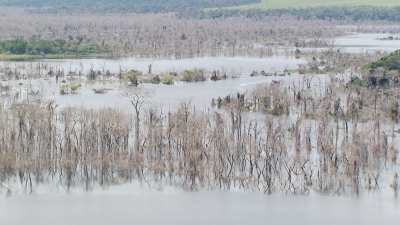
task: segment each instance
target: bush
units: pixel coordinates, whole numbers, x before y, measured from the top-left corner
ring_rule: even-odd
[[[136,70],[130,70],[122,76],[124,80],[128,80],[132,85],[138,86],[139,82],[138,83],[138,78],[144,74],[140,71]]]
[[[397,50],[389,55],[382,58],[375,62],[369,64],[368,67],[369,69],[373,69],[382,68],[389,70],[400,70],[400,50]]]
[[[351,85],[356,86],[363,87],[367,87],[368,85],[368,81],[366,80],[361,79],[358,77],[352,77],[350,83]]]
[[[159,75],[157,75],[153,77],[151,81],[151,83],[155,84],[159,84],[161,81],[161,79]]]
[[[74,93],[76,93],[76,91],[80,88],[81,88],[82,85],[79,83],[72,83],[68,84],[63,84],[61,85],[59,91],[60,89],[60,94],[63,95]]]
[[[72,83],[69,85],[72,92],[74,92],[78,90],[80,87],[81,89],[81,84],[79,83]]]
[[[203,70],[195,69],[193,70],[186,70],[183,72],[182,79],[180,80],[187,82],[194,82],[205,81],[206,79],[205,75]]]
[[[174,80],[173,76],[168,73],[169,74],[164,75],[162,83],[166,85],[172,85],[174,84]]]
[[[63,95],[68,94],[68,85],[66,84],[62,84],[60,87],[60,94]]]

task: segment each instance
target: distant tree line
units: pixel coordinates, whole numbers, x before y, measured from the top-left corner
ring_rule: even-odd
[[[400,21],[400,7],[379,7],[361,6],[359,7],[323,7],[301,8],[282,9],[266,10],[255,9],[251,10],[210,10],[198,12],[197,17],[202,18],[214,18],[229,17],[240,16],[254,18],[262,18],[272,16],[293,16],[305,19],[315,19],[333,21],[376,21],[380,20],[387,21]]]
[[[291,8],[283,9],[273,9],[269,10],[261,9],[237,9],[225,8],[229,6],[237,6],[241,5],[258,3],[262,0],[67,0],[0,0],[0,6],[25,7],[34,12],[45,13],[73,12],[108,13],[127,13],[136,12],[140,13],[159,12],[176,12],[185,17],[206,18],[234,17],[239,16],[255,18],[262,18],[272,16],[293,16],[305,19],[314,19],[334,21],[375,21],[379,20],[390,21],[400,21],[400,7],[385,7],[365,6],[343,7],[345,6],[327,7]]]
[[[134,56],[139,57],[165,57],[178,58],[212,56],[254,56],[263,57],[272,55],[275,47],[279,45],[308,47],[315,46],[321,47],[330,46],[330,42],[326,40],[342,33],[333,23],[323,21],[301,20],[292,17],[284,18],[272,18],[260,20],[240,17],[224,19],[209,19],[179,18],[171,13],[155,14],[100,14],[34,14],[25,12],[9,10],[3,13],[0,8],[0,14],[3,15],[0,20],[0,40],[11,40],[17,37],[23,37],[27,40],[35,39],[42,40],[65,40],[69,43],[82,43],[79,45],[94,44],[105,50],[101,55],[112,57]]]
[[[191,9],[198,9],[220,7],[233,6],[260,2],[260,0],[185,0],[0,0],[0,5],[6,6],[29,7],[35,8],[39,10],[47,12],[52,11],[85,11],[108,12],[156,12],[179,11],[185,11]]]

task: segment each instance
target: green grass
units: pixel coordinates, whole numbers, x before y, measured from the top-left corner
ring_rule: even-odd
[[[400,6],[400,0],[262,0],[262,2],[257,4],[246,5],[235,7],[229,7],[232,9],[274,9],[295,8],[321,7],[332,6],[390,6]]]

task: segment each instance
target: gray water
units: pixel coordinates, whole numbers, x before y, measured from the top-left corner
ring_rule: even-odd
[[[382,40],[382,38],[386,38],[390,36],[399,37],[399,34],[389,34],[367,33],[361,34],[355,34],[347,35],[339,37],[334,40],[334,47],[339,49],[345,52],[354,53],[364,53],[387,52],[392,52],[396,50],[400,49],[400,40]]]
[[[125,82],[113,81],[81,82],[83,86],[78,90],[76,94],[61,95],[59,89],[60,84],[56,84],[54,79],[48,80],[41,79],[30,81],[29,80],[14,82],[16,81],[5,83],[14,85],[13,94],[19,93],[20,100],[26,100],[27,98],[31,101],[36,98],[25,94],[31,90],[36,91],[40,91],[42,98],[47,101],[54,101],[58,106],[63,107],[107,108],[109,107],[125,111],[132,110],[129,96],[133,94],[143,95],[146,106],[172,111],[182,102],[194,104],[198,110],[206,110],[210,108],[212,99],[238,93],[243,93],[250,92],[259,85],[266,84],[273,82],[280,82],[285,85],[293,85],[300,86],[305,85],[305,79],[311,79],[306,75],[293,74],[289,76],[277,76],[263,77],[265,76],[252,77],[248,75],[243,75],[237,78],[230,78],[226,80],[198,82],[191,83],[183,82],[177,82],[173,85],[153,84],[144,83],[136,87],[128,86]],[[330,77],[327,75],[317,75],[312,78],[311,83],[314,91],[323,91],[323,87],[329,82]],[[97,94],[92,90],[96,88],[106,88],[110,90],[105,94]]]
[[[97,191],[90,193],[57,194],[53,193],[27,196],[18,196],[6,198],[0,198],[0,224],[11,225],[37,224],[44,225],[86,225],[90,224],[103,225],[115,224],[122,225],[134,224],[147,225],[184,225],[188,224],[249,225],[277,224],[282,225],[310,225],[314,224],[335,225],[393,225],[399,222],[400,202],[391,196],[372,194],[368,196],[352,197],[322,196],[318,195],[302,196],[287,196],[277,195],[269,196],[259,193],[225,192],[185,192],[172,189],[152,190],[134,185],[126,185],[122,187],[116,187],[112,190]]]
[[[331,47],[308,48],[300,48],[301,51],[306,52],[317,52],[326,51],[330,49],[339,50],[342,52],[351,53],[364,54],[385,53],[389,53],[394,51],[400,49],[400,40],[382,40],[390,36],[398,38],[400,34],[394,34],[372,33],[356,33],[352,34],[346,34],[342,36],[337,37],[331,40]],[[295,50],[291,49],[293,51]]]
[[[119,72],[120,70],[125,71],[132,69],[139,70],[146,73],[150,64],[152,67],[152,72],[156,73],[171,72],[180,72],[184,70],[197,68],[209,71],[217,70],[226,72],[234,75],[246,73],[250,73],[254,70],[260,71],[265,70],[271,72],[277,72],[287,68],[288,69],[296,69],[298,64],[304,63],[304,60],[299,60],[292,57],[280,56],[275,56],[273,57],[264,58],[248,57],[209,57],[178,59],[156,59],[136,58],[132,57],[116,59],[103,59],[99,58],[95,59],[71,59],[51,60],[53,59],[18,62],[0,62],[0,66],[4,66],[7,65],[11,67],[16,66],[23,66],[27,68],[38,63],[45,64],[56,69],[62,69],[67,72],[69,71],[76,72],[80,71],[86,73],[91,70],[109,71],[115,73]]]
[[[3,82],[4,85],[9,85],[14,86],[14,92],[18,92],[21,98],[26,98],[26,92],[32,89],[35,91],[39,90],[45,100],[53,100],[60,106],[69,106],[97,108],[110,107],[124,110],[131,109],[130,102],[128,96],[133,93],[138,93],[144,96],[148,105],[169,110],[176,108],[177,105],[183,102],[190,102],[200,109],[207,109],[210,105],[212,98],[223,97],[230,94],[241,93],[254,88],[260,84],[287,79],[284,77],[277,76],[265,77],[261,76],[255,77],[250,77],[250,73],[255,70],[259,71],[263,70],[268,72],[277,71],[282,71],[286,69],[296,69],[301,64],[306,62],[290,57],[250,58],[237,57],[231,58],[202,58],[178,60],[156,60],[152,61],[144,60],[137,60],[132,58],[119,61],[99,59],[82,60],[83,68],[88,68],[89,64],[97,65],[97,70],[103,61],[108,63],[106,69],[112,70],[119,69],[117,62],[128,65],[132,68],[144,70],[151,61],[154,73],[160,73],[173,70],[178,71],[195,68],[200,68],[209,71],[217,70],[232,71],[227,73],[230,78],[216,82],[210,81],[190,83],[184,82],[177,82],[173,85],[153,84],[141,84],[138,88],[132,87],[127,87],[126,83],[111,80],[95,82],[88,82],[77,80],[77,82],[81,82],[83,86],[76,94],[68,95],[61,95],[59,91],[60,84],[56,84],[54,78],[49,79],[25,80]],[[79,60],[56,61],[61,66],[66,66],[70,63],[77,67]],[[105,94],[94,94],[93,88],[104,88],[111,89]]]

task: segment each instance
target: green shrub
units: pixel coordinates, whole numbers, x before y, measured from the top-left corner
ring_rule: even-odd
[[[154,76],[151,80],[151,83],[155,84],[159,84],[161,81],[161,79],[159,75]]]
[[[363,87],[367,87],[368,85],[368,81],[363,79],[361,79],[358,77],[352,77],[350,83],[351,85],[356,86]]]
[[[72,92],[74,92],[78,90],[80,87],[81,89],[81,84],[79,83],[71,83],[69,86]]]
[[[72,93],[76,93],[76,91],[80,88],[81,88],[82,85],[79,83],[72,83],[68,84],[62,84],[59,89],[60,90],[60,94],[63,95],[69,94]]]
[[[133,70],[129,70],[127,73],[123,74],[122,78],[125,80],[127,80],[133,85],[137,86],[139,83],[139,77],[143,75],[144,74],[140,71],[136,70],[131,69]]]
[[[173,76],[168,73],[169,74],[164,75],[162,82],[163,84],[168,85],[172,85],[174,84],[174,80]]]
[[[194,82],[205,81],[206,79],[205,75],[203,70],[195,69],[193,70],[185,70],[182,75],[182,79],[180,80],[187,82]]]
[[[60,94],[63,95],[68,94],[68,85],[66,84],[62,84],[60,87]]]

